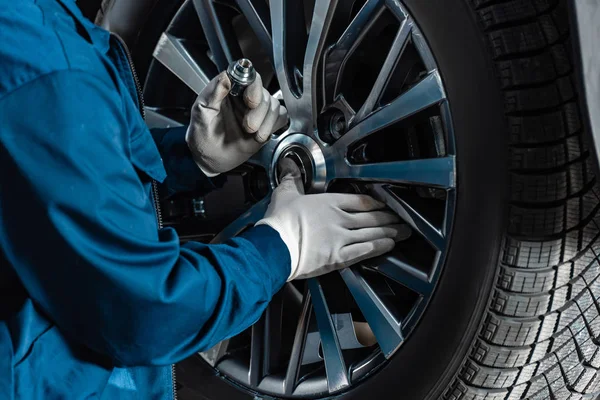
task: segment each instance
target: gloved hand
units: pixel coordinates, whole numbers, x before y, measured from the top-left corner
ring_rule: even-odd
[[[230,170],[245,162],[260,149],[273,133],[287,124],[287,110],[263,88],[261,78],[258,73],[255,82],[246,88],[243,94],[243,100],[234,102],[228,94],[231,88],[231,83],[226,72],[222,72],[210,82],[207,86],[199,95],[193,106],[191,114],[191,121],[186,134],[186,141],[196,163],[205,174],[211,177]]]
[[[264,218],[255,225],[267,224],[277,231],[288,248],[291,256],[291,273],[288,280],[313,277],[352,265],[365,259],[384,254],[393,249],[396,241],[408,238],[412,232],[407,225],[401,224],[397,215],[383,210],[385,205],[366,195],[343,194],[329,193],[305,195],[300,172],[295,163],[289,159],[283,159],[280,163],[280,183],[273,193],[271,201]]]

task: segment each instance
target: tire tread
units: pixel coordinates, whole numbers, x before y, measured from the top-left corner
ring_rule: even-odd
[[[445,400],[554,399],[595,399],[600,393],[600,261],[600,194],[592,167],[592,156],[584,140],[571,59],[566,0],[469,0],[487,40],[505,102],[504,111],[509,129],[510,185],[509,223],[502,248],[496,283],[477,338],[455,380],[445,393]]]

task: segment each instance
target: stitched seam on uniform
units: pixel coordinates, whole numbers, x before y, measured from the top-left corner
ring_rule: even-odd
[[[96,75],[88,71],[82,69],[74,68],[66,68],[64,69],[59,69],[55,70],[39,75],[20,85],[0,95],[0,101],[21,89],[27,86],[45,78],[67,72],[72,73],[81,73],[92,77],[96,80],[102,81],[102,79]]]

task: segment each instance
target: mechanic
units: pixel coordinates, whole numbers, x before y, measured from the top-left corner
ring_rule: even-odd
[[[391,250],[404,229],[395,216],[383,210],[384,205],[367,196],[344,194],[304,195],[299,171],[293,162],[282,163],[282,177],[264,219],[247,232],[220,245],[192,242],[181,245],[174,229],[158,229],[151,191],[152,180],[158,180],[167,193],[214,188],[216,176],[240,165],[261,148],[273,132],[287,124],[287,110],[262,87],[260,77],[244,91],[242,109],[234,108],[228,94],[231,84],[226,74],[220,73],[196,99],[189,127],[148,131],[140,112],[142,105],[124,46],[117,38],[83,18],[74,0],[0,0],[0,164],[2,193],[0,197],[0,399],[163,399],[172,397],[172,364],[245,330],[260,317],[271,298],[286,281],[319,275]]]

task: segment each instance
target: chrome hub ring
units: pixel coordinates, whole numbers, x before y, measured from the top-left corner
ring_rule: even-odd
[[[306,192],[322,192],[326,189],[327,177],[326,162],[325,157],[321,148],[315,140],[304,134],[292,134],[287,136],[279,143],[273,155],[270,167],[271,175],[271,180],[273,187],[277,186],[279,179],[277,166],[282,157],[292,156],[295,160],[304,176],[309,178],[304,182]]]

